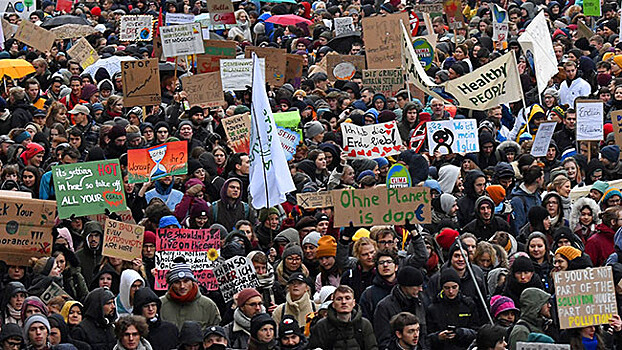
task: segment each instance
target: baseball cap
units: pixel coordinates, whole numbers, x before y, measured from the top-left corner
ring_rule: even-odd
[[[15,143],[9,136],[5,135],[1,135],[0,138],[0,144],[5,143],[13,144]]]
[[[69,110],[68,114],[76,114],[80,113],[88,115],[89,113],[90,115],[90,111],[86,106],[79,104],[78,104],[74,106],[74,107],[70,112]]]
[[[287,281],[287,284],[289,284],[295,281],[298,281],[303,283],[307,283],[306,278],[303,273],[297,272],[291,275]]]
[[[226,334],[224,328],[220,326],[210,326],[212,327],[208,327],[204,332],[203,339],[207,338],[208,337],[213,334],[215,334],[226,338]]]

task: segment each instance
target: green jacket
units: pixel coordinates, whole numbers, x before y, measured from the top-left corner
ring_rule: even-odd
[[[521,309],[521,316],[518,322],[513,328],[510,334],[508,343],[509,343],[509,350],[516,350],[517,343],[527,341],[528,335],[533,332],[538,333],[544,333],[545,319],[540,314],[541,307],[550,301],[551,295],[548,293],[538,288],[527,288],[522,292],[520,297]]]
[[[352,350],[356,349],[365,350],[377,350],[378,348],[376,340],[371,323],[366,319],[362,317],[362,311],[359,305],[356,305],[352,312],[351,320],[347,322],[342,321],[337,318],[337,313],[331,305],[328,310],[328,314],[326,318],[322,319],[311,329],[308,349],[320,348],[324,350]]]
[[[202,329],[212,326],[219,325],[221,318],[219,311],[215,303],[210,299],[202,295],[199,290],[194,300],[188,303],[181,304],[174,301],[170,298],[170,291],[160,298],[162,305],[160,311],[161,318],[174,324],[180,329],[185,321],[196,321],[201,323]]]

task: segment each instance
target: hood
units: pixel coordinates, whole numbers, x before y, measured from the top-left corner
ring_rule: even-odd
[[[144,305],[154,302],[157,304],[158,312],[159,312],[162,302],[152,289],[147,287],[148,288],[141,288],[135,292],[134,299],[133,315],[142,315],[142,309]]]
[[[329,306],[328,311],[327,317],[329,322],[334,325],[338,326],[338,328],[344,327],[361,319],[362,317],[362,311],[358,303],[354,308],[351,314],[351,318],[349,322],[344,322],[337,318],[337,313],[335,309],[334,309],[332,305]]]
[[[98,281],[101,275],[105,273],[111,274],[112,278],[112,284],[110,289],[114,293],[118,293],[120,278],[119,274],[114,269],[110,264],[106,264],[95,274],[90,282],[89,289],[92,290],[98,287]]]
[[[479,208],[483,203],[488,202],[491,207],[492,211],[492,214],[491,221],[494,220],[494,210],[495,206],[493,200],[489,197],[485,195],[478,197],[476,201],[475,202],[475,211],[476,209],[475,216],[481,220]]]
[[[179,335],[180,343],[183,345],[189,345],[203,342],[203,333],[201,329],[201,323],[194,321],[185,321],[182,326]]]
[[[12,297],[19,292],[20,292],[24,293],[27,297],[28,293],[27,290],[24,285],[20,282],[14,281],[8,283],[5,288],[4,295],[2,299],[2,309],[0,310],[4,311],[9,302],[10,298]]]
[[[399,154],[398,161],[402,161],[408,166],[408,170],[411,176],[413,187],[424,181],[428,178],[429,172],[429,165],[427,161],[421,154],[417,154],[414,150],[407,150]]]
[[[488,272],[487,279],[487,283],[488,289],[490,293],[494,293],[498,286],[499,276],[503,275],[507,276],[509,272],[507,268],[501,267],[497,267],[499,268],[495,268]]]
[[[99,222],[95,221],[90,221],[84,224],[84,229],[82,234],[84,238],[84,248],[92,251],[93,250],[89,248],[88,242],[88,238],[91,233],[95,232],[99,232],[102,238],[101,240],[103,243],[103,228],[101,224]],[[101,252],[102,248],[103,248],[101,242],[95,251]]]
[[[103,305],[110,300],[114,298],[114,294],[110,290],[103,288],[97,288],[89,293],[86,298],[84,304],[84,316],[90,318],[98,323],[105,322],[103,311]]]
[[[122,305],[118,307],[122,307],[129,312],[132,312],[132,307],[130,304],[130,291],[132,284],[138,280],[142,282],[142,289],[146,286],[145,282],[138,272],[132,269],[127,269],[122,272],[120,281],[119,292],[119,299]]]
[[[621,253],[622,253],[622,228],[620,228],[616,233],[614,236],[614,247],[616,252]]]
[[[69,329],[62,315],[61,315],[57,313],[54,313],[50,315],[49,314],[48,319],[51,328],[57,328],[60,330],[61,336],[61,343],[70,343],[69,336]]]
[[[598,234],[605,236],[614,237],[616,233],[610,227],[603,223],[600,224],[596,226],[596,230],[598,231]]]
[[[550,294],[538,288],[527,288],[522,292],[520,297],[521,313],[521,318],[535,325],[540,325],[542,318],[539,313],[542,306],[550,300],[551,296]]]
[[[573,203],[569,221],[571,230],[574,230],[579,223],[581,209],[587,206],[592,210],[594,223],[597,225],[601,223],[601,220],[599,216],[600,208],[596,202],[590,198],[584,197],[580,198]]]
[[[423,186],[426,187],[431,188],[429,189],[436,190],[439,194],[443,193],[443,192],[438,181],[429,179],[429,180],[424,181],[424,182]]]
[[[5,342],[3,341],[12,337],[18,337],[22,339],[23,342],[23,332],[22,328],[17,325],[18,324],[9,323],[4,325],[3,325],[2,329],[0,332],[0,343],[1,343]]]
[[[224,246],[231,242],[235,239],[239,239],[243,241],[244,243],[244,248],[246,253],[250,252],[253,248],[252,249],[252,244],[250,241],[243,232],[238,230],[234,230],[229,233],[226,237],[223,246]]]
[[[443,193],[452,193],[455,186],[457,180],[460,174],[460,169],[458,166],[450,165],[446,165],[441,167],[438,171],[438,182]]]
[[[275,238],[274,241],[275,241],[279,240],[276,238],[281,238],[286,239],[288,243],[292,243],[292,242],[297,244],[300,245],[300,236],[297,230],[293,228],[288,228],[279,233]]]
[[[243,182],[239,178],[233,177],[225,181],[220,191],[220,198],[224,200],[225,199],[230,199],[227,195],[227,190],[228,186],[231,182],[236,181],[240,184],[241,190],[240,195],[234,204],[237,205],[241,200],[243,188]]]
[[[478,197],[475,192],[474,187],[474,183],[477,178],[484,177],[485,179],[485,176],[483,172],[479,170],[471,170],[466,173],[464,184],[464,191],[465,195],[473,199],[475,199]]]
[[[62,309],[61,310],[61,314],[66,322],[68,322],[68,319],[71,308],[75,305],[78,305],[81,310],[83,310],[83,306],[80,302],[72,300],[69,300],[64,304]]]

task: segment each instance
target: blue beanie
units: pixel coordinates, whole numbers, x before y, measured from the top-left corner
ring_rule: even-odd
[[[371,176],[375,177],[375,173],[371,170],[363,170],[365,171],[361,172],[357,178],[357,182],[359,182],[366,176]]]
[[[382,157],[374,159],[374,160],[378,165],[379,168],[383,168],[382,167],[389,164],[388,160],[386,158]]]
[[[611,162],[614,163],[618,161],[620,154],[620,149],[618,145],[610,145],[602,148],[600,152],[604,158],[605,158]]]
[[[15,136],[14,140],[16,143],[20,143],[29,138],[31,138],[31,134],[27,131],[23,131],[23,132]]]
[[[165,227],[174,225],[175,226],[178,228],[181,228],[181,226],[178,221],[176,217],[172,215],[168,215],[161,218],[159,222],[159,228],[165,228]]]

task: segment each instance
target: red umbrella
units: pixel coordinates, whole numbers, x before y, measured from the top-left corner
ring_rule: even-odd
[[[282,25],[284,26],[291,25],[295,25],[302,22],[308,24],[306,25],[311,25],[313,22],[309,20],[299,16],[291,14],[286,14],[288,15],[274,15],[268,18],[265,22]]]

